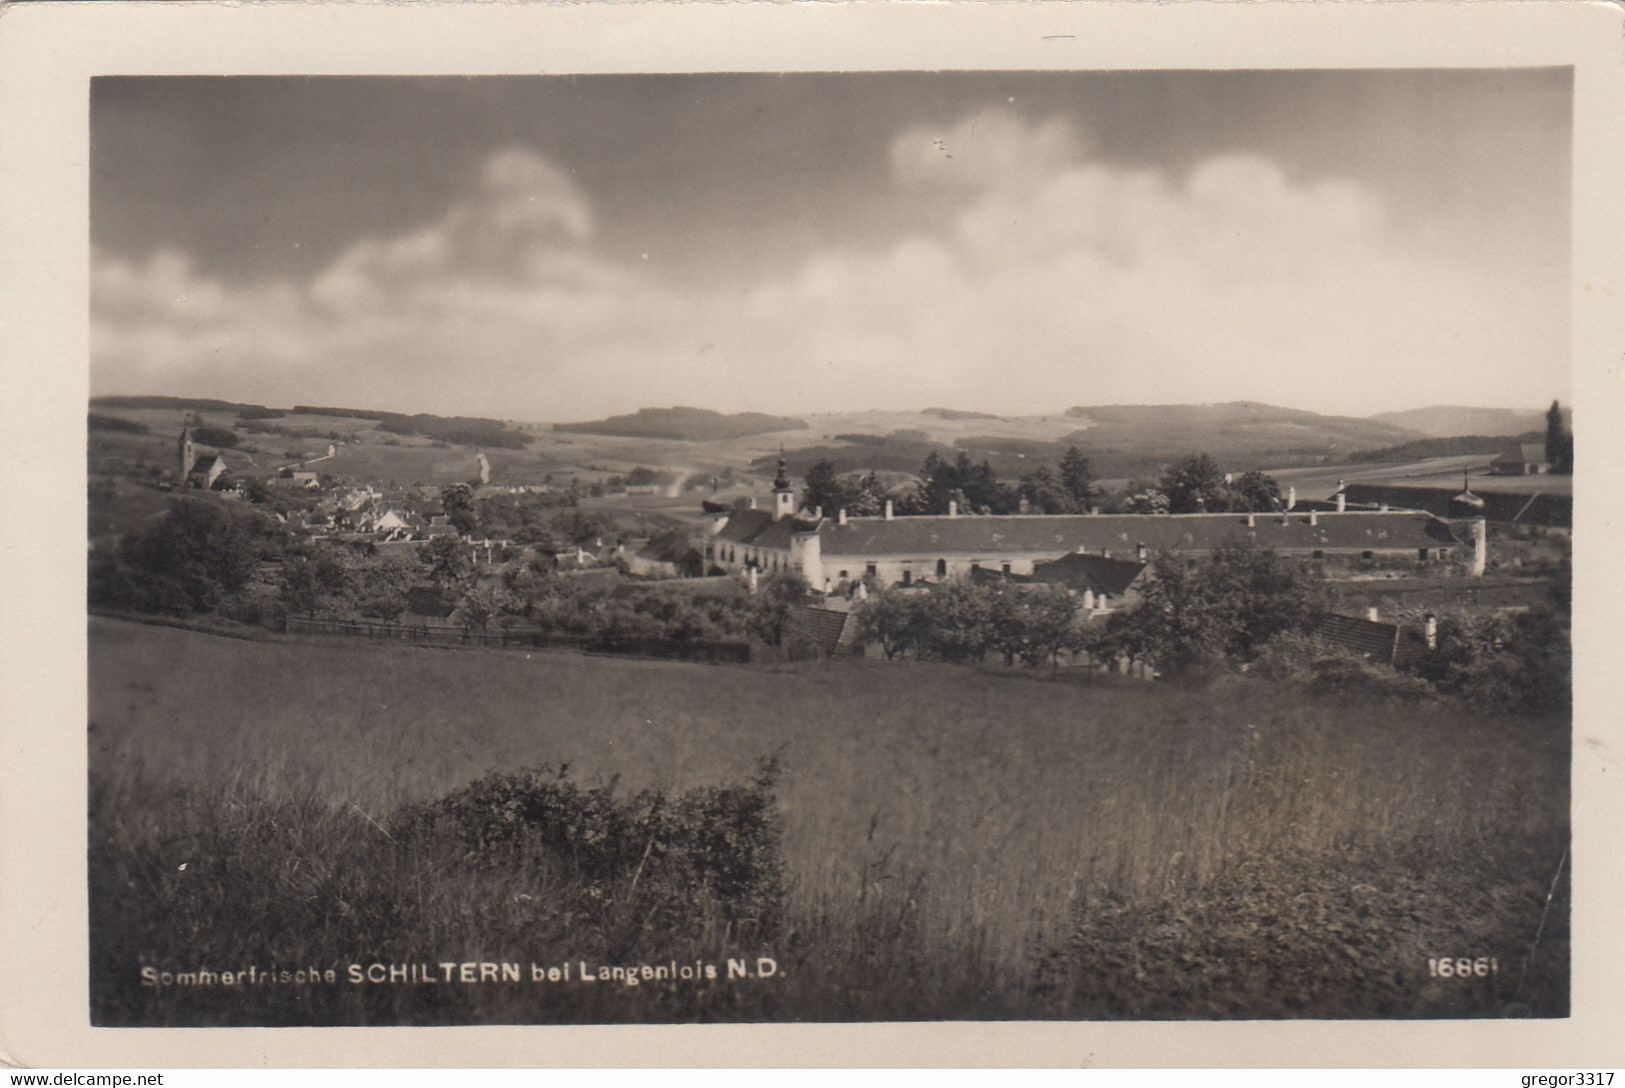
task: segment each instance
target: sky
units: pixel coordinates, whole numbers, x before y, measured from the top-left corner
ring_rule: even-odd
[[[788,414],[945,406],[1015,415],[1055,413],[1073,405],[1251,400],[1350,416],[1438,404],[1536,408],[1569,394],[1570,71],[1003,72],[549,76],[454,78],[96,78],[91,92],[91,391],[218,397],[284,407],[299,403],[563,422],[670,404]]]

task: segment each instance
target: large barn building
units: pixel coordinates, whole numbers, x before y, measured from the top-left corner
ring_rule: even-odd
[[[773,509],[734,509],[707,502],[700,548],[707,568],[730,573],[798,571],[815,588],[829,592],[845,581],[894,586],[972,577],[983,571],[1030,577],[1037,567],[1071,554],[1140,561],[1162,552],[1198,559],[1231,540],[1248,541],[1286,556],[1344,566],[1414,566],[1444,572],[1456,567],[1476,577],[1485,571],[1486,547],[1482,502],[1468,490],[1456,498],[1449,519],[1418,510],[1298,511],[1161,515],[959,515],[894,517],[889,506],[883,516],[858,518],[839,510],[833,518],[800,509],[782,460],[775,483]]]

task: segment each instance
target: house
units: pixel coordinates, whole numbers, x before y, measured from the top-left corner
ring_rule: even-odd
[[[693,545],[679,530],[661,533],[643,542],[632,541],[622,544],[617,551],[617,557],[626,563],[629,573],[643,577],[667,577],[688,576],[703,573],[700,555]]]
[[[885,587],[976,577],[981,570],[1031,577],[1037,566],[1074,553],[1143,564],[1155,553],[1179,554],[1192,563],[1229,542],[1249,542],[1288,557],[1355,566],[1384,562],[1439,569],[1459,560],[1473,576],[1483,574],[1487,551],[1481,500],[1468,490],[1452,499],[1449,518],[1417,510],[1347,510],[1341,498],[1333,511],[1156,515],[961,515],[951,502],[947,516],[895,517],[889,501],[882,516],[855,518],[840,510],[833,519],[799,509],[781,458],[772,510],[725,508],[714,502],[703,505],[703,528],[696,541],[707,567],[731,573],[796,571],[827,594],[840,583],[861,580]]]
[[[213,489],[225,469],[225,462],[216,454],[203,454],[196,459],[185,479],[186,486],[207,490]]]
[[[1500,476],[1544,475],[1549,472],[1550,466],[1546,459],[1545,444],[1510,442],[1500,454],[1490,463],[1490,474]]]
[[[1031,579],[1034,583],[1064,586],[1082,599],[1086,608],[1091,611],[1107,611],[1137,604],[1140,600],[1150,563],[1137,559],[1119,559],[1082,552],[1075,552],[1056,559],[1035,563]]]
[[[859,644],[857,614],[849,608],[805,606],[791,609],[784,624],[782,641],[785,646],[811,648],[821,656],[830,656],[840,653],[853,653]]]
[[[195,444],[191,427],[184,426],[179,439],[178,451],[179,471],[178,476],[181,486],[209,490],[213,488],[226,468],[224,460],[217,454],[199,453]]]
[[[280,488],[311,490],[320,490],[320,481],[317,473],[305,471],[285,471],[267,482],[271,485]]]
[[[1311,631],[1311,638],[1320,646],[1348,651],[1374,663],[1402,669],[1424,658],[1435,649],[1437,638],[1437,620],[1430,613],[1421,627],[1381,622],[1374,608],[1369,610],[1366,619],[1336,614],[1322,616]]]

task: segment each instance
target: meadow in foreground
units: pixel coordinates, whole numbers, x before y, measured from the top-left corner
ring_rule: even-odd
[[[768,669],[311,641],[253,642],[94,618],[91,622],[91,998],[97,1024],[378,1024],[963,1018],[1306,1017],[1565,1015],[1567,1007],[1568,722],[1484,717],[1444,709],[1313,703],[1293,688],[1251,683],[1210,691],[1059,681],[954,666],[858,661]],[[351,983],[351,965],[522,963],[525,982]],[[333,985],[145,986],[142,974],[245,967],[335,970]],[[580,967],[670,966],[671,979],[581,983]],[[570,983],[532,983],[530,967],[567,964]],[[728,979],[728,961],[749,965],[749,977]],[[1456,960],[1486,964],[1460,978]]]

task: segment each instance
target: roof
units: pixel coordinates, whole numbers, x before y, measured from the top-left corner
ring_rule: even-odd
[[[1398,668],[1428,654],[1425,634],[1420,629],[1329,613],[1319,619],[1312,630],[1312,637],[1323,645],[1345,649],[1372,660]]]
[[[1120,598],[1149,565],[1144,561],[1116,559],[1099,555],[1072,553],[1051,561],[1034,563],[1033,581],[1069,585]]]
[[[215,455],[209,454],[199,456],[194,462],[190,471],[193,473],[205,473],[213,469],[216,463],[220,459]]]
[[[676,535],[667,533],[652,537],[639,548],[636,554],[644,559],[660,562],[680,563],[691,558],[697,558],[698,553],[687,540]]]
[[[1081,549],[1096,553],[1132,554],[1141,543],[1150,551],[1212,550],[1228,540],[1252,541],[1262,547],[1280,550],[1359,550],[1435,548],[1456,543],[1447,524],[1425,513],[1413,511],[1318,513],[1312,526],[1308,514],[1258,514],[1249,528],[1246,514],[936,516],[850,519],[845,526],[825,522],[819,531],[823,556],[919,555],[995,556],[1005,554],[1059,555]]]
[[[833,653],[838,649],[851,644],[855,635],[856,623],[851,612],[807,606],[792,609],[785,622],[785,642],[807,643],[814,645],[825,654]]]
[[[1036,582],[1032,576],[1009,573],[999,570],[980,567],[975,567],[970,572],[970,579],[973,584],[993,585],[1008,584],[1024,585]]]
[[[1535,493],[1488,490],[1474,494],[1484,501],[1484,515],[1487,521],[1567,527],[1572,526],[1573,496],[1544,491]],[[1428,487],[1351,484],[1347,489],[1349,502],[1380,503],[1427,511],[1441,517],[1447,516],[1456,489],[1452,487]]]
[[[1546,449],[1542,443],[1524,443],[1510,442],[1496,458],[1494,463],[1546,463]]]
[[[773,512],[755,509],[747,509],[733,513],[716,535],[717,539],[739,544],[788,550],[792,533],[809,533],[818,529],[822,522],[791,517],[775,519]]]

